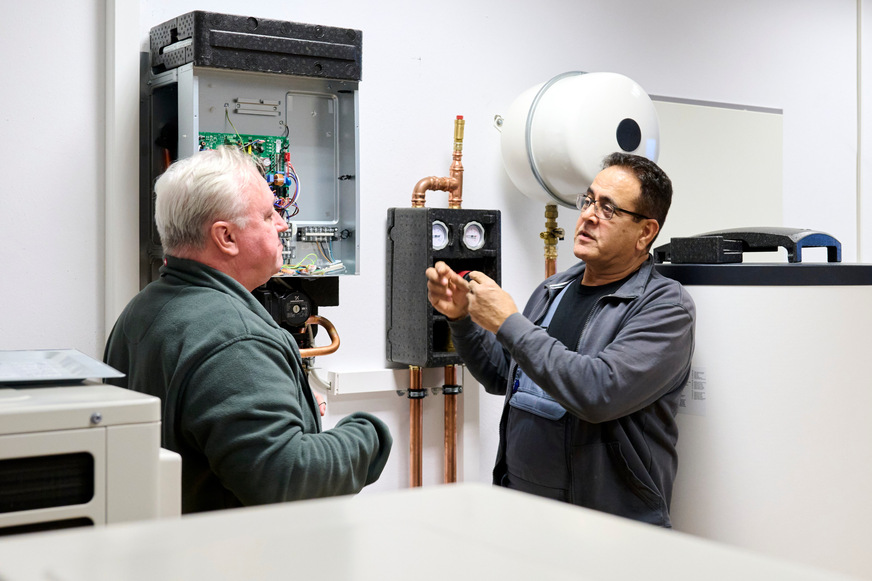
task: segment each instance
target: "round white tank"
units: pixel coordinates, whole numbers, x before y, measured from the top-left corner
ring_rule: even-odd
[[[602,72],[591,73],[569,72],[530,88],[515,99],[501,123],[501,150],[504,166],[511,180],[520,191],[532,199],[546,203],[574,207],[577,194],[585,191],[601,168],[602,159],[611,152],[620,151],[641,155],[656,162],[659,154],[659,121],[652,101],[639,85],[627,77],[616,73]]]

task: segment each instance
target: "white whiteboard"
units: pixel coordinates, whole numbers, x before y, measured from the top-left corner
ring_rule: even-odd
[[[782,227],[782,114],[779,110],[746,108],[732,105],[696,102],[653,96],[653,100],[659,117],[661,142],[658,163],[673,181],[673,201],[665,225],[653,247],[665,244],[673,237],[685,237],[718,230],[749,227]],[[786,261],[786,252],[782,250],[785,258],[781,259],[774,253],[758,253],[744,256],[744,261]]]

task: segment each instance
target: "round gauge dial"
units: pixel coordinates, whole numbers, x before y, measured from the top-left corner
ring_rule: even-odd
[[[435,250],[440,250],[446,247],[449,242],[449,234],[448,227],[442,222],[438,220],[434,220],[432,224],[432,248]]]
[[[464,245],[471,250],[477,250],[482,248],[485,243],[485,231],[483,226],[479,222],[471,221],[464,226],[462,240]]]

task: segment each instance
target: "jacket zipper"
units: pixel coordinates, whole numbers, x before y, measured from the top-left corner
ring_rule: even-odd
[[[572,282],[571,280],[564,283],[549,285],[546,290],[547,295],[543,310],[532,320],[538,320],[547,313],[554,299],[564,287]],[[516,389],[518,364],[512,359],[513,363],[509,373],[509,384],[507,392],[506,405]]]

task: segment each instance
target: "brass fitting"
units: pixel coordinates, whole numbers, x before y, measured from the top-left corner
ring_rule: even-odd
[[[546,265],[546,277],[553,275],[556,269],[556,260],[558,255],[557,246],[557,242],[564,239],[564,230],[558,227],[557,219],[558,215],[558,210],[556,204],[547,204],[545,211],[545,216],[546,220],[545,224],[546,230],[540,233],[540,238],[544,239],[544,254]]]

